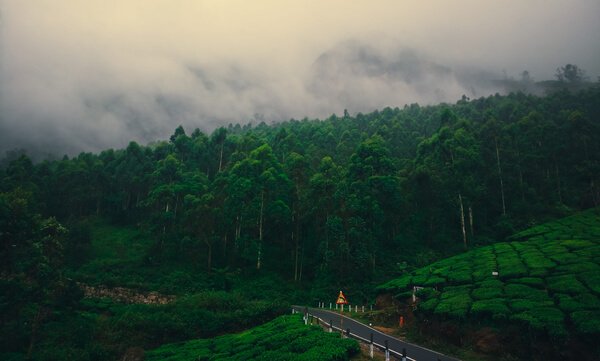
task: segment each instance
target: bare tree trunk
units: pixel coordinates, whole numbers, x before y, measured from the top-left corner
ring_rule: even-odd
[[[237,217],[236,215],[236,224],[234,238],[236,241],[241,237],[241,222],[242,218],[239,214]]]
[[[258,271],[261,267],[262,250],[263,232],[263,224],[264,202],[264,189],[261,193],[261,203],[259,221],[259,239],[257,257],[257,269]]]
[[[46,318],[48,314],[48,310],[44,307],[40,305],[40,308],[36,314],[32,323],[32,326],[30,342],[27,353],[26,359],[31,359],[31,355],[33,351],[36,341],[37,343],[37,338],[39,329]]]
[[[374,272],[376,267],[376,256],[374,252],[373,253],[371,257],[372,268],[372,272]]]
[[[327,228],[327,224],[326,226],[326,230],[325,235],[326,239],[325,240],[325,246],[324,261],[326,267],[328,264],[329,246],[329,231]],[[326,219],[328,219],[328,215],[327,214]]]
[[[497,158],[497,164],[499,175],[500,187],[501,191],[502,207],[502,214],[506,216],[506,210],[505,197],[504,190],[502,173],[500,160],[499,151],[497,140],[497,138],[494,138],[495,142],[495,146]]]
[[[592,201],[595,207],[597,207],[600,203],[600,191],[599,191],[596,189],[594,179],[591,179],[590,182],[590,190],[592,198]]]
[[[474,237],[474,230],[473,213],[472,206],[469,206],[469,223],[470,227],[471,239],[475,238]]]
[[[298,281],[301,281],[302,279],[303,268],[304,252],[304,247],[302,247],[302,251],[301,255],[300,264],[299,276]]]
[[[463,238],[463,241],[465,249],[467,248],[467,238],[465,224],[465,219],[463,203],[461,194],[459,192],[459,201],[461,217],[461,226]]]
[[[292,242],[294,245],[294,252],[293,250],[294,258],[294,281],[296,282],[298,281],[299,261],[299,245],[298,234],[293,229],[291,233]],[[292,221],[297,231],[297,227],[296,220],[297,216],[294,211],[292,215]]]
[[[559,201],[562,205],[562,195],[560,181],[559,170],[558,166],[555,161],[555,170],[557,186],[557,190],[559,199]]]
[[[295,240],[294,245],[295,243],[294,250],[294,281],[296,282],[298,281],[299,261],[299,245],[297,240]],[[293,231],[292,233],[292,238],[293,236]]]
[[[209,274],[212,268],[212,244],[208,239],[204,238],[204,242],[207,246],[207,269]]]
[[[175,200],[174,211],[174,218],[176,218],[177,214],[178,205],[179,201],[179,195],[177,195]]]
[[[220,153],[219,165],[218,172],[220,173],[222,170],[222,164],[223,154],[223,150],[224,146],[222,142],[221,144]]]
[[[434,230],[434,217],[430,210],[428,226],[428,232],[427,239],[426,241],[428,246],[431,246],[433,240]]]
[[[165,213],[168,213],[169,211],[169,202],[166,202]],[[163,224],[163,234],[167,233],[166,232],[166,224]],[[161,243],[162,245],[162,240]]]
[[[518,147],[516,147],[517,156],[518,162],[518,166],[519,178],[521,197],[523,202],[525,201],[524,188],[524,179],[522,171],[521,161],[520,152]]]

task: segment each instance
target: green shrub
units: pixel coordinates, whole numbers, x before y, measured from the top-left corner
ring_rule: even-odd
[[[484,268],[475,270],[472,274],[472,277],[475,282],[483,281],[492,277],[494,277],[492,274],[493,271],[497,271],[495,267],[487,267],[489,268]]]
[[[494,250],[497,255],[505,253],[514,253],[515,251],[510,244],[511,243],[498,243],[493,245]]]
[[[427,281],[430,276],[428,273],[426,274],[417,274],[413,276],[412,280],[412,284],[416,286],[423,286]]]
[[[406,275],[392,280],[384,284],[377,287],[380,290],[402,290],[408,288],[408,286],[412,284],[412,276],[408,275]]]
[[[464,296],[469,297],[469,296],[471,289],[471,285],[463,285],[459,286],[449,286],[444,288],[442,292],[441,297],[443,299],[447,298],[451,298],[459,296]]]
[[[482,288],[477,288],[472,291],[472,295],[473,299],[480,300],[490,299],[497,298],[501,296],[502,296],[503,292],[502,288],[494,287],[493,288],[489,287],[480,287]]]
[[[446,315],[457,318],[465,318],[469,310],[471,304],[471,300],[468,295],[464,294],[462,295],[456,296],[440,300],[440,301],[436,307],[434,313],[439,314]]]
[[[464,283],[471,282],[472,280],[471,273],[472,273],[470,269],[457,269],[459,270],[454,270],[448,273],[448,282],[453,283]]]
[[[477,283],[477,286],[484,288],[499,288],[504,287],[504,283],[500,280],[495,278],[491,278]]]
[[[554,296],[557,301],[558,305],[558,306],[562,311],[569,312],[584,310],[585,306],[579,302],[569,295],[563,294],[555,294]]]
[[[593,294],[587,293],[583,293],[572,297],[578,303],[582,304],[585,309],[592,310],[600,309],[600,298],[597,296]]]
[[[548,268],[536,267],[530,267],[529,270],[529,276],[532,277],[544,277],[548,275],[550,273]]]
[[[522,255],[524,262],[528,268],[533,269],[546,269],[555,267],[556,263],[553,262],[542,254],[538,252],[533,252],[530,254],[526,253]]]
[[[500,278],[504,279],[527,276],[529,272],[525,265],[519,261],[512,263],[505,263],[507,262],[501,263],[499,261],[498,273]]]
[[[506,285],[504,289],[507,298],[512,299],[527,299],[537,301],[541,301],[548,300],[549,297],[546,291],[541,290],[524,285],[515,283]]]
[[[451,268],[451,265],[449,265],[441,267],[436,263],[436,267],[433,269],[432,274],[445,278]]]
[[[537,330],[543,330],[554,336],[563,336],[567,333],[564,322],[564,314],[556,308],[552,307],[536,307],[509,317],[513,320],[521,321],[526,323],[533,328]]]
[[[580,239],[577,239],[573,240],[563,240],[559,241],[561,245],[571,250],[576,250],[584,248],[588,248],[594,246],[595,244],[587,240]]]
[[[579,257],[578,257],[574,254],[567,251],[568,252],[560,253],[555,253],[551,255],[550,256],[550,257],[553,261],[558,263],[562,265],[574,263],[579,261]]]
[[[568,274],[570,275],[566,275],[551,277],[547,277],[547,285],[549,289],[555,292],[562,292],[572,294],[576,294],[580,293],[587,292],[585,286],[574,277],[576,276]]]
[[[289,315],[280,317],[270,322],[239,334],[231,334],[222,336],[209,340],[194,340],[172,344],[167,344],[153,350],[146,352],[146,360],[165,360],[169,361],[184,360],[208,360],[212,361],[225,360],[265,360],[306,360],[329,361],[347,360],[351,356],[359,352],[358,342],[350,339],[340,339],[339,335],[326,333],[318,326],[304,326],[299,315]]]
[[[543,287],[544,286],[544,282],[541,278],[529,277],[525,277],[523,278],[519,278],[511,280],[512,283],[517,283],[524,284],[529,286],[533,286],[539,288]]]
[[[420,311],[458,318],[466,317],[465,313],[474,317],[510,318],[528,325],[532,329],[545,332],[553,336],[563,338],[567,333],[564,314],[577,315],[579,332],[595,333],[594,322],[585,320],[583,315],[599,318],[596,312],[600,312],[600,208],[591,212],[585,212],[562,220],[531,228],[510,238],[518,241],[507,243],[498,243],[448,258],[415,272],[421,277],[429,276],[422,282],[444,287],[442,279],[446,279],[445,286],[440,294],[429,295],[419,306]],[[492,275],[493,270],[500,272],[497,277]]]
[[[586,334],[600,334],[600,311],[578,311],[571,313],[570,317],[576,329],[579,333]]]
[[[431,275],[426,281],[421,284],[424,286],[432,286],[443,285],[446,281],[446,279],[435,275]]]
[[[474,301],[471,307],[471,313],[474,315],[479,315],[490,316],[494,319],[502,319],[507,318],[510,313],[508,308],[502,299],[489,299],[485,300],[478,300]]]
[[[586,259],[584,258],[596,257],[600,256],[600,244],[599,244],[594,245],[594,246],[582,249],[580,249],[573,251],[573,253],[580,257]]]
[[[435,309],[439,302],[440,301],[439,298],[432,298],[422,302],[418,303],[418,309],[425,311],[432,311]]]
[[[394,296],[395,299],[405,299],[411,297],[412,297],[413,291],[412,289],[408,289],[408,290],[401,292],[395,295]]]
[[[577,274],[587,272],[596,273],[600,272],[600,267],[596,264],[591,262],[583,261],[578,262],[570,264],[566,264],[558,266],[554,271],[558,274],[562,273],[567,274]]]
[[[419,298],[426,299],[435,298],[439,297],[440,293],[440,292],[432,288],[424,288],[417,291],[416,294]]]
[[[510,299],[508,303],[508,305],[514,312],[518,313],[524,311],[530,310],[532,309],[540,306],[540,302],[526,299]],[[546,306],[552,306],[553,302],[550,300],[548,300]]]
[[[511,246],[520,254],[521,254],[526,251],[530,250],[532,246],[527,242],[510,242]]]
[[[579,275],[579,279],[583,281],[593,292],[600,295],[600,273],[596,272],[584,272]]]
[[[568,249],[564,247],[554,240],[550,242],[548,242],[540,243],[539,247],[542,252],[548,256],[554,255],[557,254],[565,254],[569,253]]]

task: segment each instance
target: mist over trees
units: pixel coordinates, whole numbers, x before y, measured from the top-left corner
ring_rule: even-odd
[[[55,217],[62,222],[83,217],[100,216],[149,229],[155,238],[155,246],[147,252],[151,263],[172,259],[200,265],[209,271],[215,267],[271,270],[296,281],[340,274],[343,279],[369,279],[393,270],[399,259],[421,265],[442,254],[451,254],[473,246],[493,242],[537,222],[600,204],[600,151],[598,147],[600,91],[595,86],[577,93],[559,91],[545,97],[516,93],[505,96],[498,95],[470,100],[465,97],[454,105],[422,106],[415,104],[400,109],[387,108],[367,114],[332,116],[326,119],[292,120],[273,125],[230,125],[206,134],[197,129],[188,134],[182,126],[177,128],[169,140],[142,146],[132,141],[126,149],[108,149],[97,154],[83,153],[75,157],[33,164],[25,155],[11,161],[3,171],[2,192],[4,199],[21,199],[43,217]],[[5,201],[5,216],[18,214],[7,209],[12,203]],[[7,238],[3,249],[10,250]]]

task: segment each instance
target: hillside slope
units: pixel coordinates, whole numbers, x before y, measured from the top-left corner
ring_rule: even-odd
[[[532,337],[548,334],[554,341],[563,343],[575,339],[592,341],[600,334],[600,209],[594,209],[561,220],[534,227],[510,237],[509,241],[480,248],[436,262],[379,286],[380,292],[392,292],[397,299],[412,302],[413,286],[424,287],[417,292],[418,299],[414,306],[416,315],[425,315],[444,320],[461,320],[478,324],[503,328],[509,325],[522,325],[521,329]]]
[[[146,353],[146,360],[167,360],[171,361],[182,360],[260,360],[304,360],[308,361],[319,360],[325,361],[334,360],[347,360],[351,356],[359,352],[359,347],[357,341],[350,339],[341,339],[338,334],[325,333],[320,327],[304,325],[299,315],[287,315],[278,318],[270,322],[238,334],[230,334],[211,339],[199,339],[181,343],[167,344]]]

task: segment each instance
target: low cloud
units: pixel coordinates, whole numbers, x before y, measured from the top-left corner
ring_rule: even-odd
[[[168,137],[180,123],[189,131],[198,128],[208,133],[220,125],[264,120],[268,123],[295,118],[322,118],[347,109],[353,113],[413,103],[428,104],[457,101],[461,96],[480,97],[502,90],[492,81],[518,75],[526,69],[538,80],[552,78],[555,68],[568,62],[580,65],[594,80],[600,71],[600,47],[593,37],[600,32],[595,14],[600,13],[600,4],[592,0],[523,2],[515,0],[459,3],[383,1],[379,3],[334,1],[325,3],[268,1],[250,4],[244,1],[137,1],[90,0],[85,2],[39,0],[35,6],[23,1],[0,0],[0,152],[21,147],[37,154],[67,154],[124,147],[131,139],[143,144]]]

